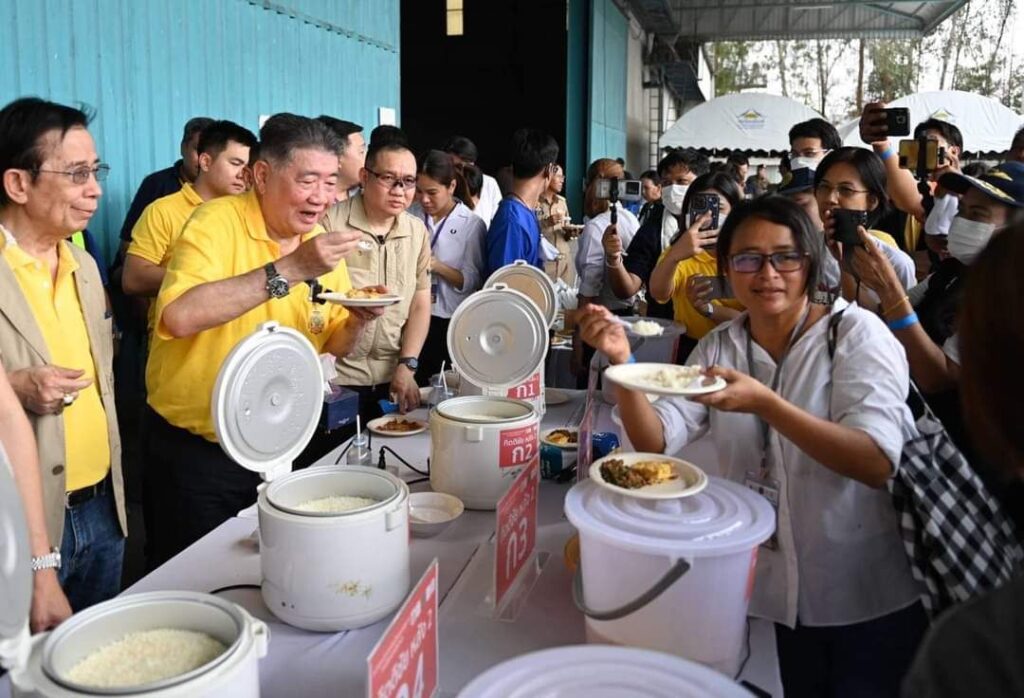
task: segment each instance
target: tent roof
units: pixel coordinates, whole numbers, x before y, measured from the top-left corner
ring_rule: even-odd
[[[796,123],[821,116],[816,111],[793,99],[765,93],[741,93],[725,95],[694,107],[673,124],[659,139],[659,147],[692,147],[714,152],[721,151],[740,151],[751,153],[780,155],[789,149],[788,131]]]
[[[1009,148],[1014,134],[1024,123],[1024,116],[1019,115],[996,100],[982,95],[952,90],[915,93],[890,102],[889,107],[905,107],[910,109],[912,126],[932,117],[954,124],[961,130],[964,140],[964,151],[973,154],[1001,154]],[[859,135],[858,118],[841,125],[839,131],[845,145],[864,146]]]

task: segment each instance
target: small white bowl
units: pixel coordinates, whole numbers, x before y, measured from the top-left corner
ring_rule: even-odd
[[[412,534],[419,537],[433,537],[441,532],[463,513],[464,509],[463,502],[458,498],[448,494],[436,492],[420,492],[409,495],[410,517],[410,526]]]

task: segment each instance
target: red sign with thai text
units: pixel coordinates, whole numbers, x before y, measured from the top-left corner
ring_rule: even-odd
[[[527,400],[538,398],[541,392],[540,385],[541,376],[539,371],[524,383],[507,390],[507,397],[512,399]]]
[[[527,427],[503,430],[499,434],[499,468],[517,467],[529,463],[539,456],[539,429],[537,423]]]
[[[495,606],[499,607],[503,598],[530,557],[536,544],[537,507],[540,477],[539,458],[529,464],[517,477],[510,488],[497,504],[496,513]]]
[[[435,558],[406,600],[369,656],[367,692],[369,698],[431,698],[437,692],[438,678],[438,562]]]

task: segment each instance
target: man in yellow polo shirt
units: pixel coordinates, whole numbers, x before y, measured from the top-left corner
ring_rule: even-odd
[[[19,99],[0,110],[0,328],[0,356],[13,389],[29,417],[37,441],[48,537],[60,551],[33,559],[38,584],[43,570],[57,568],[59,581],[75,611],[114,596],[119,591],[126,521],[112,371],[112,327],[97,266],[88,254],[65,240],[76,231],[84,229],[97,207],[108,167],[100,162],[87,127],[90,118],[80,110],[34,98]]]
[[[310,301],[307,280],[317,279],[323,286],[342,293],[352,287],[343,258],[358,244],[358,232],[324,232],[317,223],[335,196],[340,143],[330,129],[315,120],[289,114],[271,116],[261,130],[260,153],[253,169],[254,189],[246,194],[219,198],[200,205],[188,220],[174,248],[158,298],[146,378],[149,406],[143,418],[143,451],[147,464],[146,487],[154,508],[150,566],[158,565],[255,501],[260,477],[230,460],[216,441],[210,407],[212,390],[221,364],[233,347],[265,321],[275,321],[302,332],[319,351],[345,357],[358,340],[367,324],[382,313],[379,309],[347,310],[337,305],[315,305]]]
[[[194,183],[184,183],[179,191],[156,200],[147,206],[132,231],[132,239],[127,251],[121,284],[126,294],[155,297],[160,288],[173,245],[190,215],[202,203],[218,197],[242,193],[246,188],[243,172],[248,163],[250,151],[257,143],[255,135],[247,129],[231,121],[214,121],[201,132],[198,143],[198,173]],[[149,321],[151,331],[153,318],[151,311]]]

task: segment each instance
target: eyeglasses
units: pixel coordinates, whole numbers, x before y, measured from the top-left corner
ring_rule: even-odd
[[[788,251],[769,254],[753,253],[742,253],[730,256],[728,260],[733,271],[740,273],[756,273],[761,271],[766,260],[769,260],[773,268],[779,273],[795,272],[803,269],[809,256],[808,254],[795,251]]]
[[[831,196],[833,191],[838,192],[840,198],[848,199],[853,197],[858,194],[868,194],[870,190],[856,189],[847,185],[842,185],[834,186],[824,180],[816,185],[815,192],[819,195],[823,195],[827,197]]]
[[[102,182],[106,180],[110,170],[110,166],[106,164],[99,164],[93,167],[83,167],[69,171],[49,170],[37,168],[33,171],[37,173],[47,173],[58,174],[70,177],[73,184],[78,185],[82,185],[88,182],[90,175],[94,176],[97,182]]]
[[[832,151],[824,149],[806,148],[799,151],[790,151],[788,154],[790,159],[801,158],[813,158],[818,159],[822,158]]]
[[[414,190],[417,183],[417,178],[413,176],[404,177],[400,177],[390,173],[378,173],[368,168],[364,169],[373,176],[390,191],[397,187],[406,190]]]

